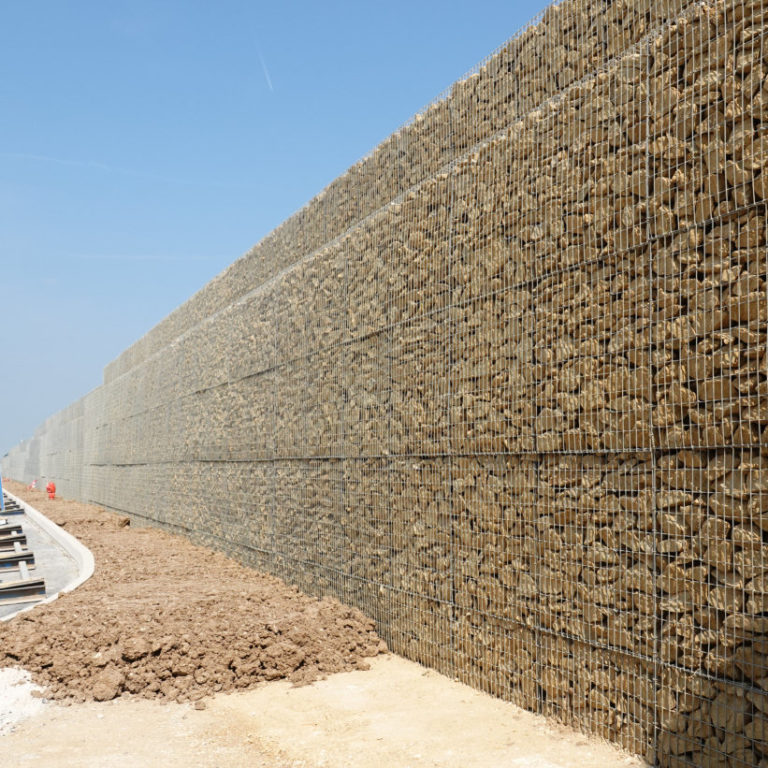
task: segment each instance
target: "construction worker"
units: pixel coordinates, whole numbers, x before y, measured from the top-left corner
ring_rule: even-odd
[[[49,481],[46,486],[46,490],[48,494],[48,498],[53,501],[55,498],[56,487],[54,481]]]

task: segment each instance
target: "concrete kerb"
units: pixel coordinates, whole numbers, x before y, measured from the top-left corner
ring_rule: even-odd
[[[53,602],[62,593],[72,591],[81,585],[93,575],[95,563],[92,553],[72,535],[50,520],[33,507],[13,494],[4,489],[5,494],[24,508],[25,514],[40,528],[55,540],[77,563],[78,575],[68,584],[57,592],[49,596],[42,601],[26,606],[11,614],[0,618],[0,622],[9,620],[19,614],[33,609],[37,606]]]

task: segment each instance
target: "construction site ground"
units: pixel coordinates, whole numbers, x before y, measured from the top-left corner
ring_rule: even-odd
[[[94,552],[95,576],[73,592],[0,625],[0,668],[26,669],[32,678],[0,686],[0,766],[164,766],[254,766],[258,768],[397,768],[405,766],[559,768],[607,768],[645,765],[638,759],[386,652],[369,618],[331,598],[311,598],[275,578],[244,567],[222,555],[161,531],[130,526],[126,519],[93,506],[58,499],[51,503],[40,493],[11,482],[8,488],[71,533]]]

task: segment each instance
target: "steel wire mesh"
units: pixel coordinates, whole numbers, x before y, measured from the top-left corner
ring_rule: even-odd
[[[767,340],[768,6],[759,0],[566,1],[553,5],[108,367],[104,386],[52,419],[3,462],[7,474],[65,480],[61,490],[210,543],[315,593],[335,595],[367,611],[393,649],[506,699],[610,739],[662,766],[756,766],[768,762],[768,345]]]

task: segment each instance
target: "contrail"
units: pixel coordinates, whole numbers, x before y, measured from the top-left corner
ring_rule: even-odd
[[[90,161],[71,160],[49,156],[30,153],[0,152],[0,157],[11,159],[15,159],[39,161],[74,167],[87,167],[105,171],[122,173],[130,175],[138,175],[134,172],[128,170]]]
[[[115,173],[131,177],[187,186],[200,186],[222,188],[236,188],[255,189],[256,185],[231,183],[223,183],[214,181],[190,180],[174,178],[91,161],[74,160],[30,153],[0,152],[0,158],[45,162],[70,167],[88,168],[110,173]]]
[[[257,51],[258,58],[259,58],[266,81],[270,91],[272,92],[274,91],[271,79],[266,65],[261,53]]]

